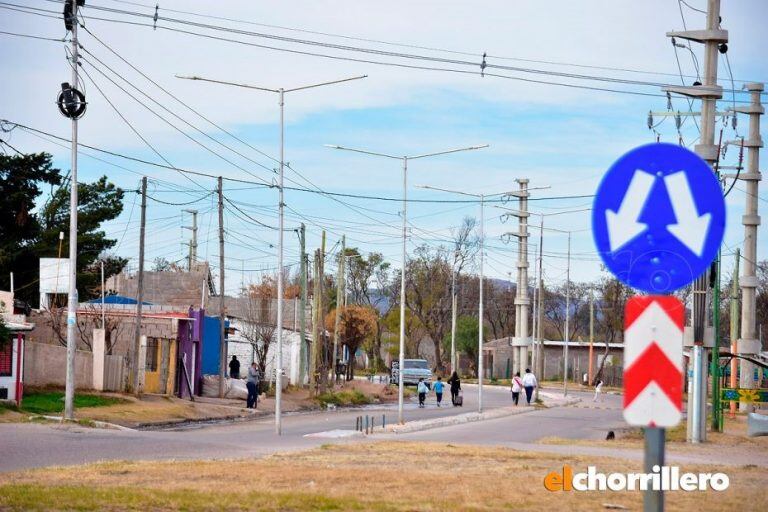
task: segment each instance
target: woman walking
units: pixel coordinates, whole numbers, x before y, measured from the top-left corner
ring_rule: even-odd
[[[460,379],[456,371],[454,371],[449,379],[448,378],[447,384],[449,384],[451,393],[452,404],[455,406],[461,405],[458,402],[458,398],[461,391]]]
[[[513,400],[514,405],[516,406],[519,404],[519,400],[520,394],[523,388],[523,384],[519,372],[516,372],[512,380],[511,389]]]
[[[534,389],[537,385],[537,380],[533,373],[531,373],[531,370],[527,368],[525,371],[525,374],[522,379],[522,384],[525,391],[526,397],[527,405],[530,405]]]

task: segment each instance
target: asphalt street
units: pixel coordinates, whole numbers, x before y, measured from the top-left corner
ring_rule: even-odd
[[[274,431],[274,419],[269,417],[256,421],[209,425],[178,430],[154,431],[124,431],[51,424],[0,424],[0,472],[52,465],[70,465],[105,460],[217,459],[253,457],[277,452],[309,448],[331,442],[348,442],[350,438],[342,439],[304,436],[334,430],[353,430],[356,416],[365,415],[374,416],[379,427],[384,414],[388,423],[397,420],[396,404],[334,411],[287,415],[283,416],[283,435],[277,436]],[[382,438],[502,445],[506,443],[525,443],[549,436],[592,439],[604,437],[606,430],[621,424],[620,397],[607,395],[599,408],[591,408],[591,393],[570,392],[570,396],[580,397],[584,401],[574,406],[532,410],[524,414],[406,434],[376,435]],[[423,420],[475,411],[477,406],[476,386],[465,385],[465,407],[436,407],[433,396],[425,409],[419,409],[415,401],[406,403],[405,421]],[[508,388],[485,386],[484,391],[484,408],[488,410],[512,405]]]

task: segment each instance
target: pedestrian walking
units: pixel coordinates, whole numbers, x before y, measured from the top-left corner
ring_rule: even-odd
[[[441,405],[443,394],[444,387],[445,385],[442,380],[442,376],[438,376],[437,381],[434,383],[433,388],[435,392],[436,396],[437,406],[441,408]]]
[[[514,405],[516,406],[519,404],[519,400],[520,394],[523,389],[523,383],[518,370],[515,374],[512,380],[511,389],[513,400]]]
[[[247,408],[251,408],[255,409],[257,405],[257,401],[260,378],[260,372],[257,363],[254,362],[248,370],[248,375],[246,384],[248,392],[247,403]]]
[[[230,378],[236,379],[240,379],[240,362],[234,354],[229,364]]]
[[[426,396],[429,390],[429,388],[423,378],[420,378],[418,384],[417,389],[419,401],[419,408],[425,408],[425,402]]]
[[[453,406],[459,406],[459,397],[461,390],[460,379],[456,371],[454,371],[451,376],[446,383],[450,386],[451,397]]]
[[[533,389],[537,387],[537,380],[535,376],[530,369],[526,368],[524,376],[522,378],[522,384],[525,391],[526,397],[527,405],[530,405],[533,393]]]
[[[603,401],[601,394],[602,394],[603,381],[599,379],[598,379],[595,386],[595,394],[593,400],[593,402]]]

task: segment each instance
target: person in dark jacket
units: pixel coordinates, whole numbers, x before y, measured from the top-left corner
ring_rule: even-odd
[[[229,364],[230,378],[236,379],[240,379],[240,362],[234,354]]]
[[[457,399],[461,390],[460,379],[456,371],[454,371],[451,376],[446,382],[450,387],[452,403],[455,406],[457,406]]]

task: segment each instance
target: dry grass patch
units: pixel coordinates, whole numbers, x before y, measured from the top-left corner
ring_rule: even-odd
[[[182,462],[113,462],[74,467],[41,469],[4,475],[4,484],[0,486],[0,510],[248,510],[375,510],[380,511],[509,510],[554,510],[567,505],[568,510],[599,510],[605,502],[620,504],[635,510],[641,507],[641,494],[637,492],[552,493],[543,488],[543,476],[552,471],[561,471],[565,462],[578,471],[585,470],[587,465],[596,465],[599,471],[641,471],[641,464],[606,458],[565,457],[549,454],[516,451],[511,449],[430,443],[380,442],[369,444],[330,445],[299,453],[276,455],[257,460]],[[741,510],[744,502],[755,510],[768,509],[768,498],[764,492],[766,478],[763,469],[745,467],[730,469],[731,487],[725,492],[668,493],[668,510]],[[706,467],[684,467],[684,471],[707,471]]]

